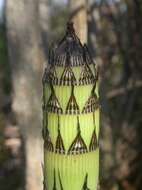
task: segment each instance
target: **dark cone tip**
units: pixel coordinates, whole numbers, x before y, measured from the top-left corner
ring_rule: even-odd
[[[67,34],[74,35],[75,34],[74,25],[73,27],[73,22],[69,21],[71,22],[67,22]]]

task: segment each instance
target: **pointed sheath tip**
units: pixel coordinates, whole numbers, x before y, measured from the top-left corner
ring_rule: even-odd
[[[77,126],[78,134],[80,134],[81,130],[80,129],[79,116],[77,116]]]
[[[67,34],[72,34],[70,35],[75,34],[75,32],[74,25],[72,21],[68,21],[67,24]]]

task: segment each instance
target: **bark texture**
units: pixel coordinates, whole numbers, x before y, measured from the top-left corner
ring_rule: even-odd
[[[85,0],[70,0],[69,3],[70,9],[70,13],[71,19],[74,23],[75,29],[76,29],[76,33],[79,37],[82,43],[86,43],[87,41],[87,1]]]
[[[42,154],[41,126],[41,90],[41,80],[42,70],[44,58],[41,46],[40,33],[38,20],[39,16],[38,0],[23,0],[11,0],[6,2],[6,19],[7,33],[9,52],[9,59],[11,66],[12,70],[13,90],[13,102],[12,107],[16,115],[18,125],[19,125],[23,135],[25,145],[26,165],[26,190],[42,190],[42,169],[41,165],[43,152]]]

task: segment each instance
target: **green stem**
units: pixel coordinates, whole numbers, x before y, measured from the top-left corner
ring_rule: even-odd
[[[99,149],[98,145],[99,129],[99,117],[98,92],[96,87],[97,80],[95,64],[92,61],[86,47],[81,44],[72,27],[72,24],[68,24],[66,35],[54,51],[54,57],[50,58],[51,66],[48,72],[45,73],[43,82],[44,88],[43,96],[44,98],[43,116],[44,130],[49,132],[44,133],[44,182],[48,190],[96,190],[98,185],[99,165]],[[52,59],[53,63],[51,63]]]

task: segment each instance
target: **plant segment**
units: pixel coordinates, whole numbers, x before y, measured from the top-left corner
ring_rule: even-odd
[[[98,145],[99,131],[99,113],[98,90],[96,66],[89,53],[86,45],[82,45],[79,39],[76,35],[72,23],[68,23],[66,33],[64,37],[57,46],[52,49],[49,56],[48,70],[46,67],[43,78],[43,127],[44,149],[44,190],[97,190],[99,167],[99,149]]]

